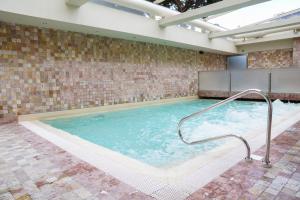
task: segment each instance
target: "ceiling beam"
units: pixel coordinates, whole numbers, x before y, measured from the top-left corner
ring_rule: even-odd
[[[227,37],[242,34],[253,32],[263,31],[271,29],[285,27],[289,26],[300,25],[300,17],[294,17],[289,19],[276,21],[267,23],[250,26],[239,28],[227,31],[218,32],[209,34],[209,38],[211,39],[214,38]]]
[[[169,9],[169,8],[152,3],[145,0],[110,0],[110,4],[111,3],[118,5],[136,10],[142,11],[148,13],[152,16],[170,17],[175,15],[180,14],[180,12],[173,10]],[[225,29],[216,25],[210,24],[212,23],[205,22],[202,20],[194,20],[188,23],[190,25],[198,27],[205,30],[214,31],[221,31],[225,30]],[[156,24],[157,26],[157,22],[156,20]],[[2,0],[0,0],[1,3]]]
[[[223,1],[205,6],[192,10],[187,11],[187,12],[170,17],[162,19],[158,22],[161,27],[165,27],[173,25],[180,24],[196,19],[204,17],[207,17],[211,15],[214,15],[230,11],[249,6],[268,1],[270,0],[223,0]]]
[[[117,38],[165,45],[214,53],[233,54],[238,51],[233,42],[222,38],[214,40],[208,39],[208,34],[198,32],[174,26],[167,29],[163,29],[158,26],[156,20],[151,19],[131,13],[126,12],[95,3],[91,1],[87,3],[79,9],[73,9],[65,5],[64,0],[28,0],[24,1],[16,0],[0,0],[0,20],[8,22],[57,29],[69,31],[81,32],[87,34],[91,34],[105,36],[112,38]],[[108,20],[98,20],[100,19],[110,19]]]
[[[65,0],[66,4],[70,6],[79,7],[86,3],[87,2],[89,1],[87,0]]]
[[[260,37],[271,34],[287,31],[292,30],[296,30],[300,29],[300,25],[295,25],[293,26],[289,26],[278,28],[266,30],[257,32],[247,33],[248,34],[235,35],[235,38],[255,38]]]
[[[167,0],[157,0],[152,3],[158,4],[163,2]]]
[[[204,18],[204,21],[208,21],[212,19],[217,18],[221,16],[225,15],[232,12],[233,11],[227,11],[229,12],[220,13],[215,15],[211,15],[207,17]]]
[[[235,45],[238,46],[253,44],[261,43],[265,42],[276,41],[288,39],[299,37],[300,37],[300,32],[288,31],[287,32],[283,32],[283,33],[270,36],[261,38],[248,40],[244,41],[235,42]]]
[[[238,52],[243,54],[251,52],[256,52],[269,50],[280,49],[289,49],[293,48],[293,44],[294,42],[293,38],[288,38],[286,39],[270,41],[263,42],[250,44],[240,45],[238,47]]]

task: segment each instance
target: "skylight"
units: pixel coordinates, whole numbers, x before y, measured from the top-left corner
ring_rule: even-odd
[[[230,29],[234,29],[240,27],[255,23],[274,17],[279,14],[300,8],[300,0],[273,0],[271,1],[247,7],[230,12],[212,19],[208,20],[208,22]]]

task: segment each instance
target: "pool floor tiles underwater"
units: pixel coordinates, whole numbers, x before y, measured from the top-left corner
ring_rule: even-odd
[[[16,199],[20,200],[39,199],[52,199],[56,200],[63,199],[74,200],[86,199],[90,200],[97,199],[120,199],[124,200],[129,199],[156,199],[156,197],[162,198],[160,193],[165,191],[158,190],[150,196],[144,194],[100,170],[78,159],[72,155],[49,142],[41,138],[18,124],[13,123],[0,126],[0,199]],[[188,197],[189,200],[214,199],[288,199],[300,199],[300,121],[272,141],[272,149],[271,153],[273,166],[271,169],[262,168],[261,161],[255,161],[250,165],[242,161]],[[264,155],[264,148],[260,148],[255,154],[260,155]],[[182,199],[179,194],[173,193],[172,199]],[[162,190],[170,190],[173,188],[166,188]]]

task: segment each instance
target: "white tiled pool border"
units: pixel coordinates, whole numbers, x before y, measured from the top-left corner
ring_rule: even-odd
[[[245,148],[238,140],[233,140],[204,154],[198,156],[178,166],[167,169],[162,169],[156,168],[113,151],[82,139],[78,137],[35,120],[36,121],[23,121],[19,123],[38,135],[46,139],[72,154],[98,168],[139,190],[158,199],[184,199],[191,194],[240,161],[245,155]],[[282,117],[279,121],[273,123],[272,130],[272,138],[276,137],[282,132],[295,123],[300,120],[300,108],[291,113],[287,116]],[[256,132],[245,137],[250,144],[253,152],[265,144],[265,134],[262,127],[258,127]]]

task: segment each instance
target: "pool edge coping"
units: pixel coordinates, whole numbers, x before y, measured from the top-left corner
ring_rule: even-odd
[[[195,100],[200,98],[196,95],[192,96],[180,97],[175,98],[161,99],[149,101],[136,102],[119,104],[109,105],[98,106],[94,107],[84,108],[72,109],[60,111],[55,111],[39,113],[20,115],[18,117],[18,122],[27,121],[41,120],[46,119],[50,119],[55,118],[55,119],[68,117],[72,116],[82,116],[91,114],[96,113],[101,113],[108,112],[125,110],[130,109],[143,107],[148,106],[165,104],[170,103],[174,103],[179,102],[185,100]]]

